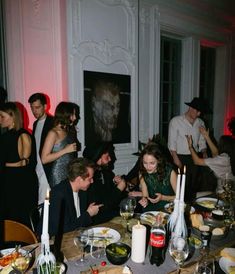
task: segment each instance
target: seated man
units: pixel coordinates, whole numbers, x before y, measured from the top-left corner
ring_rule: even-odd
[[[94,174],[94,182],[88,190],[88,201],[93,202],[104,205],[100,210],[98,214],[92,218],[94,223],[101,223],[109,220],[115,216],[119,215],[119,205],[121,200],[127,196],[126,190],[126,184],[124,180],[119,176],[115,176],[110,167],[109,164],[111,161],[110,153],[112,148],[111,144],[107,142],[102,142],[96,144],[90,145],[85,148],[83,154],[84,157],[95,162],[97,166],[97,168]]]
[[[88,207],[87,199],[87,195],[86,191],[93,182],[94,168],[94,164],[90,161],[86,159],[82,158],[78,158],[71,161],[68,166],[68,179],[64,180],[59,184],[52,188],[50,195],[49,228],[49,235],[55,235],[59,232],[61,233],[71,231],[79,227],[89,226],[92,222],[92,217],[98,213],[100,205],[93,203],[95,202],[90,203]]]

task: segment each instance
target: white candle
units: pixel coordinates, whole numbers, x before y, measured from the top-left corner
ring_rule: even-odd
[[[45,197],[43,212],[43,224],[42,235],[46,236],[48,233],[48,225],[49,209],[49,190],[47,190],[46,199]]]
[[[133,262],[139,263],[143,263],[145,259],[146,241],[146,227],[138,222],[138,224],[133,226],[132,229],[132,249],[131,258]]]
[[[182,175],[182,179],[181,190],[180,197],[180,201],[184,201],[185,186],[186,174],[186,166],[184,166],[184,173]]]
[[[179,199],[180,195],[180,186],[181,178],[180,169],[178,169],[177,183],[176,192],[176,199]]]

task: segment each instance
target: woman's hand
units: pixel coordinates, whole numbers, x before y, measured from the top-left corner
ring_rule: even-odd
[[[199,130],[203,137],[206,139],[209,137],[209,127],[206,131],[206,128],[202,126],[198,128],[200,129]]]
[[[64,147],[66,148],[64,148],[66,153],[69,153],[77,151],[77,147],[76,143],[71,143],[73,144],[69,144]]]
[[[156,193],[156,197],[154,198],[152,198],[148,197],[148,200],[152,203],[154,204],[157,203],[162,200],[162,194],[160,193]]]
[[[192,148],[193,144],[192,137],[191,135],[185,135],[186,138],[188,143],[188,147],[191,148]]]
[[[143,207],[145,208],[148,204],[148,199],[145,197],[143,197],[140,201],[139,199],[139,204]]]

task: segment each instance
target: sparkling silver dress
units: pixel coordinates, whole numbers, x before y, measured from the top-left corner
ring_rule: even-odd
[[[71,160],[77,157],[77,152],[73,152],[71,153],[67,153],[62,156],[53,162],[48,176],[49,178],[49,180],[48,181],[51,188],[58,184],[67,178],[67,166],[70,161]],[[53,152],[57,152],[63,149],[66,145],[74,143],[76,141],[69,135],[68,135],[59,143],[54,145],[52,151]]]

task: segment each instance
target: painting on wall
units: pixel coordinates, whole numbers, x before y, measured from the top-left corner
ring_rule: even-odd
[[[131,141],[131,77],[127,75],[89,71],[84,71],[84,106],[85,128],[85,145],[87,145],[99,141],[104,141],[111,142],[115,144],[130,143]]]

